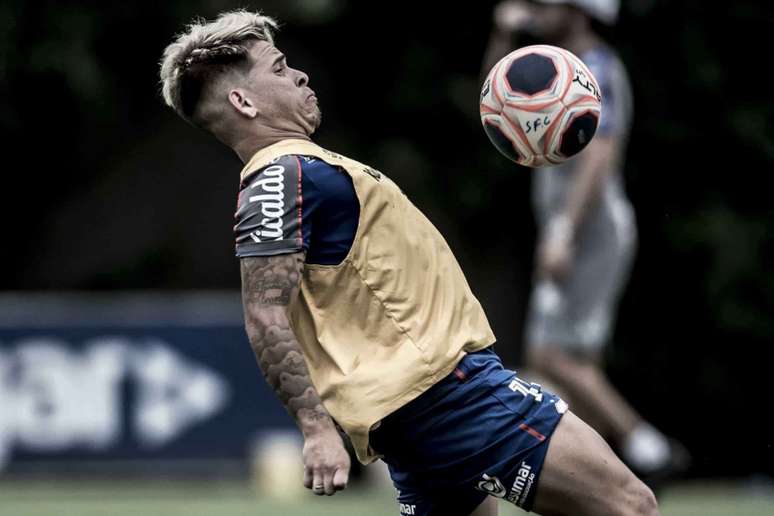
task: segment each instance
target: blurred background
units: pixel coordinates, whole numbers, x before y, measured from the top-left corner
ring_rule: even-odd
[[[498,351],[512,368],[520,365],[523,321],[530,286],[535,233],[529,196],[530,170],[514,167],[491,146],[480,126],[477,105],[483,54],[491,28],[493,1],[466,3],[332,0],[117,2],[5,0],[0,6],[0,135],[6,165],[0,216],[4,244],[0,272],[0,514],[200,514],[294,514],[394,514],[397,510],[381,473],[358,472],[352,491],[321,501],[297,490],[301,478],[294,461],[267,476],[264,461],[275,451],[274,467],[293,456],[298,444],[291,422],[264,384],[241,326],[238,262],[233,253],[232,226],[241,164],[233,153],[165,108],[158,93],[158,62],[165,46],[195,15],[210,18],[235,7],[260,9],[284,22],[277,41],[292,66],[308,72],[325,116],[317,142],[387,172],[440,229],[457,255],[498,336]],[[768,174],[774,165],[774,98],[765,77],[765,38],[774,28],[774,11],[768,3],[749,0],[730,2],[624,0],[620,26],[606,34],[619,50],[632,78],[637,108],[626,170],[627,188],[636,210],[641,245],[620,312],[614,347],[608,348],[608,373],[647,418],[688,446],[695,460],[686,480],[665,495],[664,514],[773,514],[774,430],[769,422],[771,350],[774,339],[774,215]]]

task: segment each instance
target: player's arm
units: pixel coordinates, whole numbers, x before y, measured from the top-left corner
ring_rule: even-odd
[[[610,66],[601,66],[604,61],[594,60],[587,63],[599,83],[602,94],[603,117],[594,137],[586,148],[574,158],[576,164],[571,180],[560,210],[548,223],[540,242],[537,259],[539,275],[560,280],[572,266],[573,252],[573,244],[578,230],[599,198],[610,175],[620,167],[626,135],[626,112],[625,95],[620,84],[614,81]]]
[[[619,159],[620,138],[614,135],[608,136],[597,136],[590,142],[587,148],[576,157],[577,163],[572,182],[565,198],[562,210],[551,219],[540,238],[537,260],[539,276],[560,280],[571,268],[573,256],[572,246],[578,229],[597,200],[608,177],[616,167]]]
[[[482,75],[486,76],[494,65],[503,57],[513,50],[515,46],[515,40],[521,32],[525,30],[531,21],[531,15],[528,5],[522,0],[503,0],[496,5],[493,14],[493,20],[494,26],[484,55]]]
[[[585,218],[590,209],[595,203],[607,178],[616,167],[619,160],[620,141],[616,135],[594,137],[583,152],[576,157],[578,161],[576,173],[565,201],[563,214],[573,234]]]
[[[300,279],[304,261],[304,252],[273,256],[244,258],[241,262],[242,288],[246,331],[260,367],[267,382],[296,422],[304,437],[304,485],[308,488],[323,486],[323,491],[315,489],[316,494],[331,494],[346,487],[350,462],[340,437],[311,380],[303,353],[291,328],[289,320],[289,308],[297,301]]]
[[[306,249],[311,231],[310,212],[300,210],[303,205],[315,205],[304,198],[301,183],[301,162],[296,156],[285,156],[249,177],[240,190],[235,226],[237,255],[241,260],[242,291],[246,331],[261,370],[268,383],[297,424],[304,437],[304,485],[318,494],[331,494],[345,487],[348,480],[350,460],[335,426],[311,380],[305,356],[290,323],[290,314],[298,299]]]

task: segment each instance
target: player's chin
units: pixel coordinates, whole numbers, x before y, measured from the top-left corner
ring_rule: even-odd
[[[307,115],[306,120],[306,124],[309,129],[309,135],[311,135],[320,127],[322,120],[322,114],[320,108],[315,106],[314,110]]]

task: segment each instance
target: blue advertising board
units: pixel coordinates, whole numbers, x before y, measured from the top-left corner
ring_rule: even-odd
[[[239,293],[226,293],[65,295],[0,295],[0,469],[10,470],[38,460],[53,463],[144,460],[165,461],[198,460],[246,460],[252,440],[263,430],[292,428],[292,422],[264,380],[244,332]]]

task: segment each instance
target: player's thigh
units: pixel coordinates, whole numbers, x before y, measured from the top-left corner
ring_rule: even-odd
[[[656,501],[651,491],[622,463],[605,442],[595,431],[572,413],[567,412],[552,435],[540,478],[533,511],[544,516],[561,515],[576,516],[637,515],[650,516],[659,515]]]

